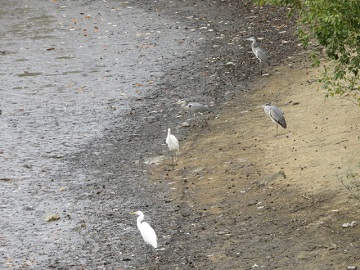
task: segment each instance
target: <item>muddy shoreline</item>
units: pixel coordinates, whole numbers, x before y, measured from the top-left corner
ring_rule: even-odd
[[[168,156],[165,140],[167,126],[171,127],[179,139],[181,144],[187,141],[187,134],[194,131],[190,128],[180,128],[183,118],[179,116],[181,111],[174,104],[180,97],[214,104],[214,111],[221,110],[221,103],[243,93],[251,93],[250,84],[259,78],[256,62],[248,49],[248,43],[242,41],[242,37],[250,35],[250,31],[239,32],[236,27],[244,22],[239,15],[230,24],[223,25],[214,31],[209,31],[208,21],[226,20],[224,18],[241,10],[236,3],[228,3],[228,6],[213,2],[199,3],[191,7],[175,1],[174,6],[155,5],[151,3],[142,3],[141,7],[184,23],[186,32],[207,27],[201,35],[201,45],[188,55],[166,67],[167,71],[150,95],[136,101],[126,120],[125,130],[120,127],[124,120],[113,123],[105,136],[104,142],[96,142],[93,149],[88,147],[71,162],[92,175],[96,182],[88,185],[97,191],[96,200],[92,201],[87,211],[88,217],[95,216],[94,224],[99,223],[99,212],[95,206],[100,204],[103,212],[100,219],[113,225],[100,226],[101,232],[97,230],[87,233],[86,237],[90,243],[82,247],[87,250],[89,256],[94,250],[94,245],[98,249],[97,254],[106,254],[106,259],[91,260],[87,255],[87,265],[100,265],[106,261],[112,270],[117,265],[124,268],[147,269],[184,269],[198,267],[212,269],[209,258],[188,249],[188,241],[192,243],[194,250],[204,250],[206,239],[201,239],[197,242],[189,241],[189,236],[196,232],[185,231],[181,228],[190,228],[188,223],[197,220],[191,208],[181,206],[185,201],[174,199],[171,190],[173,179],[148,180],[149,167],[143,162],[150,157]],[[149,262],[143,256],[144,248],[142,240],[134,226],[134,218],[127,213],[130,208],[144,211],[159,235],[160,247],[153,256],[153,260]],[[273,51],[272,59],[273,63],[279,63],[286,53],[291,56],[298,48],[294,42],[284,46],[285,52]],[[274,34],[259,31],[263,26],[251,23],[253,28],[251,34],[258,32],[265,40]],[[279,14],[268,9],[267,19],[277,21]],[[116,235],[120,222],[126,232],[120,237]],[[290,40],[294,37],[288,25],[289,31],[283,40]],[[253,15],[251,3],[246,4],[248,11]],[[234,62],[237,67],[227,66],[227,62]],[[91,152],[100,153],[93,159]],[[104,240],[96,240],[99,233]],[[137,203],[127,204],[129,199]],[[287,11],[281,11],[284,18]],[[204,127],[203,132],[212,127]],[[170,166],[166,170],[177,169]],[[125,244],[119,246],[119,240]],[[135,237],[135,241],[127,241]],[[264,11],[258,9],[255,13]],[[64,260],[61,265],[67,265]],[[115,195],[108,195],[109,191]],[[281,57],[276,55],[281,52]],[[219,13],[220,7],[223,13]]]
[[[48,77],[50,81],[66,75],[69,70],[74,74],[68,84],[76,97],[74,102],[56,102],[57,94],[51,94],[41,102],[33,99],[33,112],[46,128],[37,134],[49,138],[49,132],[53,132],[46,155],[53,162],[36,164],[36,156],[43,153],[34,153],[18,163],[23,170],[8,174],[5,167],[3,178],[11,181],[2,181],[3,205],[9,216],[21,217],[22,222],[13,227],[11,217],[2,223],[3,233],[1,237],[2,263],[5,267],[17,269],[184,269],[208,265],[207,269],[212,269],[209,258],[188,250],[189,232],[184,232],[182,223],[194,221],[191,208],[181,208],[182,200],[173,200],[170,182],[160,180],[156,182],[149,179],[149,166],[144,162],[149,158],[169,155],[165,143],[166,129],[171,126],[181,143],[185,143],[193,128],[181,128],[180,109],[174,103],[181,98],[211,103],[214,108],[213,118],[222,108],[221,104],[240,95],[251,95],[251,84],[259,79],[258,66],[244,38],[253,35],[263,38],[262,47],[270,52],[273,65],[278,64],[299,49],[294,37],[294,24],[286,18],[286,10],[268,7],[254,8],[251,3],[234,1],[156,2],[147,1],[119,3],[110,1],[101,6],[93,1],[83,1],[77,4],[58,1],[52,6],[59,12],[73,12],[66,19],[67,24],[81,34],[78,38],[86,43],[89,36],[83,34],[93,27],[91,43],[95,47],[97,30],[106,26],[100,23],[105,10],[119,12],[132,7],[141,11],[128,14],[136,17],[140,25],[133,33],[142,36],[137,42],[137,62],[152,74],[147,77],[138,77],[130,72],[137,66],[115,64],[111,61],[122,49],[131,51],[133,45],[126,43],[119,45],[120,49],[111,50],[109,44],[103,43],[104,55],[92,55],[81,66],[89,65],[87,70],[67,69],[57,66],[59,75]],[[144,248],[133,218],[127,213],[134,210],[143,210],[160,237],[160,248],[153,256],[156,260],[145,263]],[[88,136],[88,142],[71,145],[72,136],[60,138],[66,150],[59,152],[59,146],[53,145],[57,140],[56,124],[71,115],[78,116],[73,122],[74,127],[89,120],[90,125],[84,125],[82,136]],[[9,123],[21,126],[29,110],[27,94],[16,104],[6,105],[1,117]],[[14,72],[25,76],[34,73],[29,79],[36,85],[39,71],[29,62]],[[166,46],[161,36],[170,29],[179,29],[173,38],[178,47]],[[104,91],[105,87],[127,88],[120,98],[115,95],[104,96],[103,92],[97,92],[96,87]],[[2,92],[21,87],[33,91],[26,80],[4,84]],[[60,220],[49,223],[44,222],[44,216],[53,212],[60,216]],[[41,45],[41,51],[57,47],[56,40]],[[114,31],[106,34],[109,39],[126,34]],[[194,250],[203,249],[205,240],[199,239]],[[87,22],[87,13],[97,20],[95,26]],[[96,79],[90,76],[97,69],[104,73]],[[39,45],[23,45],[23,50],[31,51]],[[141,12],[150,14],[148,23],[142,20]],[[57,90],[64,91],[61,80],[53,87]],[[152,23],[157,18],[167,21],[156,24],[156,30]],[[148,40],[145,33],[160,32]],[[194,128],[205,133],[211,126]],[[4,48],[8,57],[14,50]],[[65,56],[72,58],[72,54],[61,53],[58,57]],[[91,51],[90,46],[84,55],[88,57]],[[136,95],[129,95],[126,91],[136,91]],[[7,146],[3,145],[5,154],[9,154]],[[117,16],[110,16],[114,25]],[[18,190],[25,190],[26,196],[22,195]],[[77,57],[80,52],[74,50],[73,54]],[[68,108],[56,113],[61,107]],[[25,131],[20,137],[28,136]],[[21,31],[17,37],[21,41]],[[47,79],[39,84],[47,84]],[[22,198],[31,198],[20,202]],[[169,167],[170,173],[175,168]],[[66,9],[61,5],[69,5]]]

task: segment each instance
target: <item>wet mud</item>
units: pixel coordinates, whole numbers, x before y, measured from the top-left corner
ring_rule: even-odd
[[[294,23],[286,16],[288,10],[271,7],[255,7],[247,1],[33,1],[18,1],[4,4],[1,11],[1,79],[1,171],[0,184],[2,216],[0,223],[0,240],[1,264],[3,268],[18,269],[251,269],[255,261],[246,259],[255,252],[260,259],[272,249],[276,251],[266,269],[303,269],[291,260],[277,261],[276,254],[286,252],[295,244],[289,240],[288,245],[276,238],[273,231],[257,232],[275,224],[271,210],[265,218],[255,217],[253,211],[222,221],[223,206],[238,212],[233,200],[226,205],[226,198],[219,196],[221,208],[204,204],[203,214],[188,205],[191,188],[186,167],[178,168],[168,164],[169,153],[165,141],[169,126],[182,144],[188,143],[193,133],[200,135],[211,130],[212,126],[190,120],[190,127],[181,127],[186,116],[175,103],[180,99],[193,100],[209,104],[213,112],[205,117],[214,118],[226,102],[240,96],[244,105],[252,94],[251,85],[260,79],[260,68],[245,38],[255,35],[260,38],[262,48],[270,54],[272,66],[284,63],[288,57],[301,50],[295,37]],[[155,251],[146,247],[136,227],[135,219],[128,212],[142,210],[159,235],[159,248]],[[275,191],[265,191],[265,196],[285,201],[296,191],[279,189]],[[287,237],[302,220],[289,220],[289,224],[283,224],[288,231],[282,232]],[[259,202],[250,198],[255,195],[249,191],[242,199],[255,206]],[[245,237],[238,241],[234,240],[233,225]],[[49,222],[44,219],[50,214],[58,215],[59,219]],[[215,250],[228,258],[208,256]],[[158,168],[153,163],[157,160],[165,160]],[[256,175],[257,171],[250,166],[248,173]],[[293,208],[301,208],[307,205],[296,204]],[[314,269],[329,269],[314,265]]]

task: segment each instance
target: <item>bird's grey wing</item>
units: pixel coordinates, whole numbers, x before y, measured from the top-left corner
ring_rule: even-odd
[[[270,67],[270,62],[268,57],[264,50],[262,50],[259,46],[257,49],[256,47],[257,56],[261,61],[267,63]]]
[[[203,106],[203,105],[197,102],[191,102],[187,104],[189,105],[187,106],[190,106],[194,108],[197,108]]]
[[[281,110],[277,107],[272,105],[270,111],[270,116],[273,120],[284,128],[286,128],[287,127],[285,119],[283,114]]]
[[[209,110],[208,107],[208,106],[195,102],[192,102],[188,104],[188,107],[195,112],[204,112]]]

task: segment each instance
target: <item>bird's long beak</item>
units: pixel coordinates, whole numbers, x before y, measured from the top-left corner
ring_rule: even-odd
[[[131,212],[128,214],[136,215],[136,212]]]
[[[259,106],[255,107],[257,108],[263,108],[265,106],[263,105]]]

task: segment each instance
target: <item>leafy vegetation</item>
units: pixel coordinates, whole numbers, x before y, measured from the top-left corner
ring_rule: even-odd
[[[351,170],[350,170],[344,175],[338,175],[337,177],[338,179],[341,183],[350,193],[352,197],[360,201],[360,174]],[[359,165],[359,170],[360,168],[360,163]]]
[[[305,47],[308,46],[310,41],[315,38],[319,44],[325,48],[326,54],[329,59],[334,61],[328,65],[324,65],[324,72],[319,80],[327,91],[327,96],[331,96],[338,95],[349,98],[354,101],[360,106],[360,91],[359,76],[360,58],[359,54],[360,48],[360,0],[257,0],[253,0],[260,5],[269,4],[287,6],[290,8],[290,15],[294,12],[298,13],[299,33],[299,38]],[[313,59],[315,64],[320,64],[320,56],[318,52]]]

